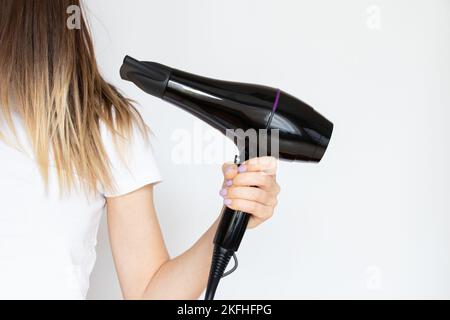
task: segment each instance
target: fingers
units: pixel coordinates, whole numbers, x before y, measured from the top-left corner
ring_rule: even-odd
[[[249,161],[244,162],[243,166],[245,167],[245,171],[248,172],[263,172],[269,175],[276,175],[278,168],[278,161],[276,158],[272,157],[259,157],[261,158],[256,158],[248,160]]]
[[[220,194],[224,199],[224,204],[231,209],[245,212],[251,215],[248,228],[253,228],[257,226],[271,218],[277,205],[280,188],[276,180],[276,176],[278,165],[278,160],[272,157],[264,157],[250,160],[239,166],[231,162],[223,165],[223,173],[225,178],[222,190],[221,189]]]
[[[226,180],[230,180],[234,178],[237,174],[245,172],[259,172],[264,173],[268,175],[276,175],[278,167],[278,160],[273,157],[263,157],[259,158],[255,158],[247,161],[238,167],[239,166],[232,162],[228,162],[223,165],[222,169],[225,179]]]
[[[225,204],[230,208],[234,210],[242,211],[252,215],[253,218],[257,218],[258,220],[265,221],[271,218],[273,214],[273,207],[264,205],[258,202],[241,199],[226,199]]]
[[[235,164],[231,162],[228,162],[223,165],[222,169],[225,180],[230,180],[234,178],[238,173],[238,166]]]
[[[276,193],[277,189],[276,180],[275,176],[268,175],[262,172],[247,172],[236,175],[234,179],[232,179],[232,186],[253,186],[258,187],[266,191]]]
[[[245,187],[233,187],[228,189],[224,188],[220,193],[224,198],[232,200],[237,199],[247,200],[250,201],[257,202],[264,205],[273,207],[277,205],[277,198],[273,195],[259,188]]]

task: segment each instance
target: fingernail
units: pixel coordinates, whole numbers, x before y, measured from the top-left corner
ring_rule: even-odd
[[[233,183],[233,181],[231,180],[227,180],[226,182],[226,186],[231,187]]]
[[[223,189],[220,191],[220,195],[223,197],[225,197],[226,196],[228,192],[227,189]]]
[[[225,199],[224,202],[224,204],[228,206],[231,205],[232,201],[229,199]]]
[[[241,165],[238,169],[239,174],[240,173],[243,173],[247,171],[247,167],[245,165]]]
[[[233,166],[229,166],[226,170],[225,174],[226,173],[227,174],[231,173],[234,169],[234,167]]]

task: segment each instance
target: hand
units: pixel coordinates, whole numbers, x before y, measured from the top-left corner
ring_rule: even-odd
[[[234,210],[239,210],[251,214],[251,218],[249,222],[249,228],[255,228],[272,217],[278,201],[277,198],[280,192],[280,187],[276,180],[276,176],[278,164],[278,159],[271,157],[262,157],[249,160],[239,167],[235,164],[231,163],[225,163],[223,167],[223,171],[225,179],[220,195],[224,198],[224,204],[228,207]]]

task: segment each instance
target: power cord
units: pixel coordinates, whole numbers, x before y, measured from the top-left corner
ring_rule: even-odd
[[[223,274],[222,278],[224,278],[230,275],[236,271],[238,267],[238,259],[236,254],[234,252],[233,256],[234,264],[233,268]]]

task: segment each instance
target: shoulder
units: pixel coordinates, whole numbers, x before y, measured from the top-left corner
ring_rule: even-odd
[[[158,167],[152,142],[152,135],[150,130],[144,123],[140,124],[134,120],[131,128],[126,135],[115,132],[107,126],[104,122],[100,122],[100,132],[105,152],[109,162],[112,180],[114,185],[110,191],[105,188],[101,190],[105,197],[114,197],[127,194],[139,189],[149,184],[153,184],[161,181],[161,175]]]

